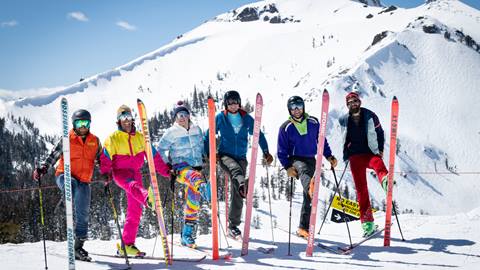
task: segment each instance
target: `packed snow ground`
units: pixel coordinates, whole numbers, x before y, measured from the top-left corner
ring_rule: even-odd
[[[451,216],[432,216],[405,214],[399,216],[403,234],[406,241],[402,242],[396,222],[392,227],[392,239],[390,247],[383,247],[383,235],[368,241],[355,249],[351,255],[337,255],[316,247],[312,258],[305,256],[306,241],[295,236],[291,236],[291,256],[288,256],[288,238],[289,202],[282,200],[272,202],[273,217],[277,220],[277,227],[274,231],[275,245],[276,249],[273,254],[264,254],[255,249],[259,247],[272,247],[268,202],[261,201],[259,211],[254,211],[253,215],[259,214],[262,225],[260,229],[252,228],[249,255],[240,257],[241,243],[228,238],[233,256],[232,260],[222,260],[214,261],[209,257],[199,263],[185,262],[176,262],[167,269],[372,269],[376,268],[393,269],[478,269],[480,259],[480,207],[468,213]],[[12,244],[0,245],[0,249],[2,269],[44,269],[43,242]],[[325,223],[320,236],[316,235],[316,241],[331,246],[347,246],[349,242],[345,223]],[[66,242],[57,242],[47,241],[47,257],[49,269],[67,269]],[[76,262],[77,269],[99,270],[104,269],[122,269],[125,265],[124,258],[114,258],[91,255],[94,261],[89,263],[83,262]],[[116,241],[91,240],[86,242],[85,247],[90,253],[114,254]],[[166,269],[164,261],[131,259],[133,269],[143,270]],[[301,205],[301,189],[294,196],[292,216],[292,230],[297,227]],[[197,257],[201,254],[176,245],[174,245],[174,257]],[[155,239],[138,239],[136,245],[151,256]],[[357,221],[349,223],[353,243],[361,239],[361,225]],[[196,242],[202,247],[211,247],[211,235],[200,235]],[[382,228],[384,224],[384,212],[376,214],[376,221]],[[155,250],[155,256],[163,256],[159,238]],[[225,238],[221,235],[221,247],[224,248],[219,254],[225,254]],[[222,212],[220,220],[224,222],[224,216]],[[178,234],[173,241],[178,243]],[[317,225],[322,221],[320,216]],[[243,222],[240,228],[243,232]]]

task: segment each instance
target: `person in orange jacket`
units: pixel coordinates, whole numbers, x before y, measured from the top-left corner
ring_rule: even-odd
[[[71,168],[71,185],[73,193],[74,212],[75,222],[75,259],[86,261],[91,261],[87,251],[83,247],[84,243],[87,239],[89,216],[89,212],[91,197],[91,189],[90,185],[94,171],[95,161],[99,161],[102,146],[98,137],[90,133],[91,114],[88,111],[81,109],[74,112],[72,116],[73,129],[69,133]],[[63,195],[64,191],[64,170],[63,147],[63,142],[61,139],[51,152],[46,160],[38,167],[33,171],[33,179],[38,181],[58,160],[60,160],[56,170],[56,182]]]
[[[110,179],[113,177],[115,183],[125,191],[127,198],[127,210],[125,224],[123,229],[122,238],[125,245],[125,249],[128,256],[145,256],[145,252],[141,252],[135,245],[136,236],[137,234],[143,207],[145,206],[151,209],[155,209],[153,191],[150,187],[148,191],[143,187],[141,169],[146,159],[145,146],[146,148],[144,137],[142,133],[136,130],[134,120],[131,109],[125,105],[121,105],[117,111],[117,130],[110,135],[105,141],[103,150],[100,158],[101,162],[100,170],[104,179]],[[156,172],[166,177],[170,175],[170,168],[162,159],[159,153],[152,147]],[[117,254],[123,255],[123,249],[120,244],[117,244]]]

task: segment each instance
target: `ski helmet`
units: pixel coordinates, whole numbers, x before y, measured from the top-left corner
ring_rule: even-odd
[[[303,111],[305,111],[305,104],[303,98],[302,98],[299,96],[293,96],[289,98],[287,102],[287,107],[290,113],[290,109],[293,104],[301,104],[303,107]]]
[[[228,100],[236,100],[241,107],[241,100],[240,96],[238,92],[234,90],[229,90],[231,91],[227,91],[224,95],[224,106],[226,110],[228,106]]]
[[[88,111],[83,109],[80,109],[76,111],[72,114],[71,120],[72,118],[72,123],[74,126],[74,122],[77,120],[87,120],[91,121],[91,115]]]

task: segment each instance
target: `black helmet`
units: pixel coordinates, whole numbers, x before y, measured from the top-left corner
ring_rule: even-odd
[[[287,102],[287,107],[290,112],[290,106],[294,104],[302,104],[303,108],[305,106],[303,98],[302,98],[299,96],[293,96],[289,98]]]
[[[236,100],[241,107],[241,100],[240,96],[238,92],[234,90],[229,90],[231,91],[227,91],[224,95],[224,101],[223,99],[225,109],[227,109],[228,104],[227,101],[230,100]]]
[[[90,113],[86,110],[82,109],[80,109],[76,111],[72,114],[72,123],[73,125],[76,120],[87,120],[91,121],[91,117]]]

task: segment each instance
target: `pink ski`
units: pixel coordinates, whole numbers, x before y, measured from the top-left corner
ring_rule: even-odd
[[[319,191],[322,162],[326,129],[326,125],[328,116],[329,98],[329,92],[325,89],[322,96],[322,105],[320,121],[320,127],[318,137],[317,148],[316,161],[314,181],[314,188],[313,197],[311,203],[312,205],[311,210],[308,240],[306,251],[306,256],[311,257],[313,252],[314,244],[314,238],[316,221],[318,198],[318,191]]]
[[[262,113],[263,105],[263,100],[261,94],[257,92],[255,110],[254,125],[252,145],[250,164],[249,173],[248,191],[247,195],[246,210],[246,214],[244,224],[244,231],[243,238],[241,255],[244,256],[248,254],[248,250],[251,218],[253,202],[253,198],[255,178],[257,156],[259,141],[260,130]]]

